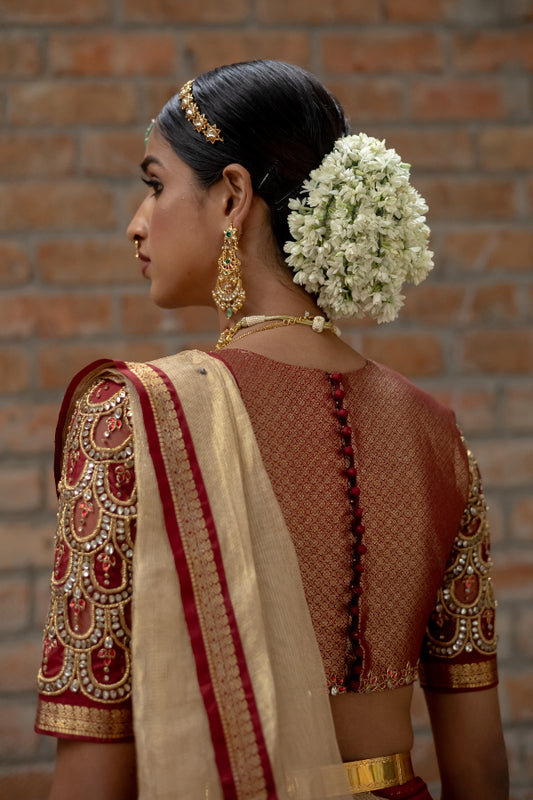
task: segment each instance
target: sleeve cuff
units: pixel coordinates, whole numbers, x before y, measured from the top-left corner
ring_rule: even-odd
[[[133,740],[133,729],[131,708],[100,708],[62,704],[39,699],[35,728],[36,732],[61,738],[79,739],[85,741],[105,742]]]
[[[444,691],[468,691],[491,688],[498,684],[497,660],[493,658],[477,662],[460,664],[437,662],[421,662],[419,666],[420,685],[425,689]]]

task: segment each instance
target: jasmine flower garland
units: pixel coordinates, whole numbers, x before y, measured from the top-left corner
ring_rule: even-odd
[[[379,322],[392,321],[403,304],[402,285],[407,281],[418,285],[433,267],[433,253],[428,249],[429,229],[424,219],[429,207],[409,181],[410,165],[403,163],[394,149],[387,149],[384,142],[362,133],[340,138],[318,168],[312,171],[303,185],[307,197],[289,200],[289,227],[293,239],[285,244],[286,261],[294,271],[294,282],[317,296],[317,303],[330,318],[371,316]]]

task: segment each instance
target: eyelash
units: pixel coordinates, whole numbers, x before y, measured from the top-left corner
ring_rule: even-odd
[[[152,188],[156,197],[162,192],[163,186],[157,179],[153,178],[150,179],[142,178],[141,179],[147,186]]]

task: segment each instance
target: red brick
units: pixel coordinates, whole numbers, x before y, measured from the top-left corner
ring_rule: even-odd
[[[54,535],[56,524],[55,515],[50,515],[49,521],[34,521],[27,513],[24,520],[20,521],[0,522],[0,535],[2,543],[2,568],[8,570],[18,570],[30,567],[51,569],[53,561],[54,549]],[[52,462],[50,458],[50,472],[52,468]]]
[[[79,295],[68,294],[50,296],[47,303],[42,303],[36,314],[39,338],[58,337],[91,336],[100,333],[110,332],[112,324],[112,299],[106,294],[85,294]]]
[[[376,334],[364,335],[362,349],[366,356],[373,360],[383,363],[410,377],[426,377],[439,374],[443,368],[443,357],[441,347],[437,337],[427,334],[422,335],[395,332],[397,333],[383,336]]]
[[[439,219],[474,220],[484,220],[488,219],[503,220],[513,217],[516,211],[515,204],[515,187],[513,181],[487,178],[471,178],[461,179],[457,177],[450,178],[446,177],[432,179],[422,176],[414,183],[429,205],[429,222]]]
[[[36,677],[41,659],[42,642],[40,638],[35,636],[24,640],[4,641],[0,644],[0,691],[13,691],[34,690],[36,683]]]
[[[463,318],[469,322],[478,323],[493,323],[510,322],[520,318],[521,314],[517,298],[517,289],[515,285],[507,283],[485,286],[475,289],[470,289],[467,293],[467,300]]]
[[[41,507],[43,496],[41,477],[38,467],[32,466],[13,466],[0,467],[0,507],[5,512],[13,512],[22,511],[27,512],[37,510]]]
[[[497,489],[504,488],[517,488],[530,486],[533,480],[533,438],[524,436],[519,439],[511,439],[497,438],[479,441],[471,444],[481,468],[485,487]],[[533,553],[530,567],[533,569]]]
[[[440,78],[417,80],[413,85],[411,97],[413,119],[420,121],[439,120],[502,119],[505,115],[505,96],[502,88],[492,80],[481,78],[464,78],[460,79]]]
[[[4,634],[10,632],[27,627],[29,621],[31,608],[31,594],[30,585],[28,577],[11,577],[7,576],[0,578],[0,606],[2,610],[0,617],[0,633]]]
[[[371,131],[367,131],[378,138],[386,140],[387,147],[392,147],[401,155],[403,160],[411,164],[416,175],[422,170],[436,172],[471,169],[475,166],[475,152],[471,134],[465,130],[445,129],[438,127],[432,127],[401,129],[395,127],[373,126]]]
[[[36,333],[37,323],[34,313],[35,313],[36,298],[25,295],[18,295],[12,296],[8,294],[0,298],[0,318],[2,321],[0,328],[0,339],[25,339],[29,338]]]
[[[511,525],[511,534],[514,539],[528,541],[533,541],[533,498],[529,497],[518,498],[513,504],[510,521]]]
[[[173,333],[177,332],[194,333],[204,332],[208,330],[218,331],[218,321],[215,309],[200,307],[166,311],[156,307],[147,295],[124,295],[121,300],[121,323],[120,327],[125,333],[134,334]]]
[[[308,69],[310,64],[310,42],[307,35],[294,31],[272,31],[258,32],[240,31],[208,32],[202,31],[186,35],[184,42],[184,48],[193,74],[197,74],[223,64],[260,58],[272,58],[291,62]]]
[[[135,283],[140,285],[144,283],[138,264],[134,257],[134,249],[124,236],[122,241],[117,237],[110,239],[94,239],[52,240],[42,243],[38,249],[37,271],[40,279],[46,283],[58,286],[109,286]]]
[[[4,240],[0,242],[0,287],[7,287],[21,285],[27,283],[31,276],[28,256],[24,248],[14,242]]]
[[[135,174],[136,168],[144,156],[144,130],[132,131],[89,132],[84,135],[82,142],[82,157],[81,161],[83,170],[87,175],[122,176],[130,177]],[[140,168],[137,174],[141,175]]]
[[[328,80],[328,87],[342,105],[347,116],[353,120],[352,129],[356,132],[361,131],[360,124],[368,120],[397,120],[405,117],[405,108],[404,87],[400,79],[390,78],[377,78],[372,80],[360,79],[349,83],[332,80]]]
[[[94,82],[90,83],[45,81],[16,85],[7,89],[8,119],[12,124],[32,126],[45,124],[59,125],[106,124],[117,123],[121,124],[135,122],[137,115],[137,100],[135,87],[131,84]]]
[[[170,33],[120,33],[115,31],[106,33],[56,33],[51,35],[49,41],[49,62],[51,73],[60,76],[106,76],[165,75],[172,74],[175,68],[177,53],[176,36]]]
[[[464,304],[465,290],[461,286],[423,284],[418,286],[408,287],[405,292],[406,300],[400,316],[404,320],[423,322],[430,326],[440,326],[449,324],[450,320],[462,321],[462,311]]]
[[[333,73],[350,73],[357,72],[372,73],[389,72],[393,73],[422,71],[437,72],[442,71],[444,64],[444,55],[440,37],[430,33],[401,33],[390,30],[379,34],[363,33],[322,34],[322,59],[324,70]]]
[[[103,343],[90,345],[86,344],[49,346],[41,348],[38,358],[38,373],[39,385],[45,389],[66,389],[67,385],[77,372],[89,363],[97,359],[106,358],[134,361],[145,361],[161,357],[166,354],[164,346],[158,342],[119,342],[112,340]]]
[[[23,403],[17,403],[10,406],[0,407],[0,453],[47,453],[51,450],[58,411],[58,404],[54,403],[31,405]]]
[[[507,429],[513,431],[533,431],[533,387],[531,384],[519,385],[511,385],[506,387],[503,399],[503,417],[504,423]]]
[[[533,611],[529,609],[524,609],[524,611],[519,613],[517,621],[517,634],[518,652],[520,656],[524,656],[531,659],[533,656]]]
[[[462,270],[482,271],[486,270],[529,271],[531,267],[531,252],[533,252],[533,231],[526,229],[499,229],[492,227],[480,230],[473,230],[455,231],[447,235],[444,240],[444,245],[440,254],[443,261],[447,266]]]
[[[380,20],[381,12],[377,3],[370,3],[365,0],[329,0],[329,2],[311,2],[307,0],[292,0],[288,2],[284,0],[258,0],[257,10],[258,20],[263,23],[281,23],[332,24],[363,22],[376,22]]]
[[[110,18],[111,5],[108,0],[76,0],[76,4],[69,0],[49,0],[45,3],[40,0],[3,0],[2,5],[3,22],[12,22],[29,23],[33,25],[67,22],[76,24],[81,23],[103,21]]]
[[[508,31],[500,30],[487,30],[465,34],[459,33],[453,38],[454,57],[454,63],[457,69],[467,71],[484,71],[509,70],[513,68],[533,69],[533,30],[529,29],[517,30],[516,28]]]
[[[514,731],[509,726],[505,731],[505,739],[509,769],[509,773],[511,777],[512,783],[515,788],[511,788],[510,800],[532,800],[531,781],[533,775],[531,759],[533,742],[529,730],[524,730],[522,726],[518,726]],[[515,789],[519,783],[523,785],[522,791]]]
[[[148,111],[146,118],[146,125],[148,125],[150,119],[156,116],[170,98],[176,94],[187,77],[183,75],[182,80],[147,80],[145,85],[146,97],[146,104]],[[196,71],[191,70],[191,74]]]
[[[509,126],[487,129],[480,131],[479,140],[480,156],[482,167],[488,171],[513,169],[520,170],[533,168],[533,124],[523,126]]]
[[[48,797],[51,789],[53,764],[25,764],[21,766],[5,766],[0,774],[0,796],[6,800],[43,800]],[[49,737],[39,737],[43,740],[55,741]]]
[[[249,13],[248,0],[234,0],[222,3],[218,0],[197,0],[193,3],[170,3],[165,0],[152,0],[149,5],[143,0],[124,0],[123,7],[123,15],[125,20],[142,21],[152,24],[156,22],[183,23],[212,23],[245,21]]]
[[[22,230],[65,229],[74,228],[91,229],[97,226],[104,229],[113,227],[116,223],[113,191],[106,186],[93,182],[78,180],[58,180],[5,185],[0,190],[0,217],[3,229],[9,231]]]
[[[2,324],[0,331],[0,338],[10,339],[37,336],[41,338],[82,336],[109,331],[111,324],[111,298],[106,295],[49,295],[45,297],[41,295],[25,295],[0,297],[0,317]]]
[[[462,339],[463,347],[462,369],[468,372],[479,371],[491,374],[524,374],[530,375],[533,370],[533,332],[527,329],[523,330],[501,330],[487,329],[483,331],[467,332]]]
[[[12,79],[17,77],[22,77],[27,78],[36,76],[39,72],[41,65],[40,61],[38,41],[36,37],[22,34],[11,33],[7,35],[0,35],[0,76],[4,76]]]
[[[0,749],[5,759],[15,760],[19,761],[23,758],[35,756],[39,745],[39,739],[33,730],[35,718],[35,700],[31,704],[27,701],[23,702],[12,703],[4,703],[0,711]],[[2,790],[2,781],[0,777],[0,795],[6,800],[15,800],[15,795],[4,794]],[[29,795],[21,794],[17,796],[26,799]]]
[[[530,671],[520,674],[520,673],[504,676],[502,683],[502,687],[507,698],[510,720],[514,722],[533,721],[533,673]]]
[[[432,22],[437,22],[441,20],[446,20],[450,15],[450,9],[459,0],[432,0],[432,2],[420,2],[420,0],[387,0],[385,7],[385,18],[393,22],[411,22],[415,23]]]
[[[490,432],[494,430],[496,423],[497,397],[494,390],[472,387],[462,384],[449,390],[431,392],[435,397],[455,412],[459,427],[468,440],[468,435]]]
[[[0,373],[1,377],[0,386],[0,393],[5,394],[22,391],[28,388],[30,383],[30,362],[27,351],[23,347],[9,346],[4,346],[0,348]]]
[[[0,171],[4,180],[12,178],[30,177],[34,178],[52,176],[59,177],[73,175],[76,154],[74,140],[69,136],[65,135],[16,133],[12,134],[0,135]]]

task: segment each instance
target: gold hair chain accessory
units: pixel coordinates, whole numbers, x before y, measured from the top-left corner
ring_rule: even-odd
[[[221,255],[218,260],[218,272],[216,286],[212,293],[216,306],[225,313],[228,319],[241,308],[245,300],[245,294],[240,269],[241,263],[238,257],[238,245],[239,237],[237,229],[230,223],[229,227],[224,233]]]
[[[224,330],[220,335],[215,350],[221,349],[225,347],[233,340],[237,333],[243,329],[258,325],[263,326],[243,333],[235,341],[257,332],[260,332],[273,329],[280,327],[286,327],[299,324],[310,326],[314,332],[321,333],[325,331],[332,331],[335,335],[340,336],[340,331],[336,325],[332,322],[319,315],[312,316],[307,312],[303,315],[298,316],[286,315],[253,315],[243,318],[232,327]],[[263,323],[273,323],[266,325]]]
[[[186,118],[191,122],[197,131],[203,134],[209,143],[214,143],[217,141],[224,141],[220,134],[220,130],[213,124],[209,123],[205,115],[201,113],[194,99],[192,92],[193,81],[191,79],[181,88],[178,94],[179,99]]]

